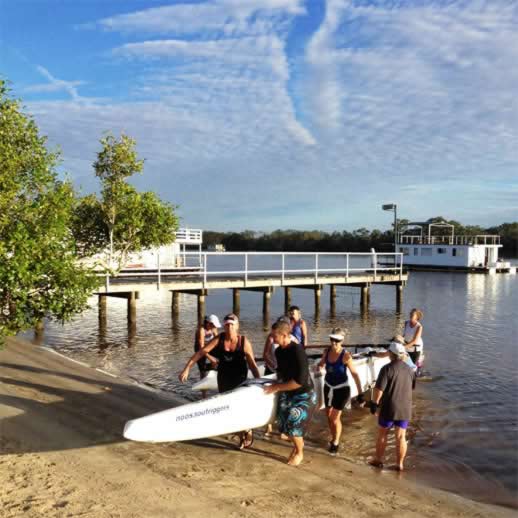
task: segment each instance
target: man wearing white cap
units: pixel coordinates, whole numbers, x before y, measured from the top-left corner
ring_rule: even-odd
[[[397,462],[396,469],[402,471],[407,450],[406,431],[411,418],[412,406],[412,390],[415,373],[404,361],[406,354],[405,346],[393,340],[389,347],[391,362],[383,367],[380,371],[377,379],[370,407],[372,415],[378,413],[378,432],[375,458],[368,463],[375,467],[383,468],[383,459],[387,443],[388,431],[395,426]]]

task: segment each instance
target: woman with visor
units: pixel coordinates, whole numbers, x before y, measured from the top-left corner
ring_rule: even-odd
[[[364,403],[360,378],[356,370],[351,354],[343,347],[346,331],[338,327],[333,329],[329,337],[332,345],[324,352],[321,359],[315,369],[318,372],[325,368],[324,389],[324,396],[329,428],[331,433],[331,438],[328,451],[332,454],[336,454],[339,449],[339,444],[342,431],[341,414],[350,398],[350,391],[349,380],[347,369],[348,369],[356,385],[358,393],[356,400],[359,404]]]

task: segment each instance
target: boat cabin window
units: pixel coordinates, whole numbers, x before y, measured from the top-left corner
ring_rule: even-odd
[[[400,247],[399,251],[401,251],[399,252],[404,254],[402,255],[409,255],[409,248],[404,247]]]
[[[421,249],[421,256],[432,256],[432,248],[428,247]]]
[[[457,256],[457,250],[456,248],[452,248],[452,256],[455,256],[453,257]]]
[[[447,253],[447,249],[445,248],[438,248],[437,251],[438,254],[445,254]]]
[[[418,256],[419,254],[419,248],[414,248],[414,256]]]

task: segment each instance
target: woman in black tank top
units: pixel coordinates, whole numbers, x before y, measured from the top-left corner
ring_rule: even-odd
[[[244,336],[238,334],[239,326],[239,322],[237,316],[230,314],[225,317],[224,322],[224,333],[215,338],[192,356],[179,376],[180,382],[185,382],[188,378],[191,367],[198,361],[209,353],[218,360],[218,388],[221,393],[235,388],[247,379],[248,367],[252,372],[255,378],[259,378],[260,376],[255,359],[253,350],[250,341]]]
[[[218,342],[215,348],[211,351],[211,355],[218,360],[218,369],[217,373],[218,389],[220,393],[228,391],[237,387],[247,379],[248,370],[248,366],[244,350],[245,337],[241,335],[237,335],[237,345],[234,350],[229,350],[225,348],[226,337],[223,333],[219,338]]]
[[[224,320],[224,333],[215,338],[192,356],[179,376],[180,382],[185,382],[188,378],[191,367],[198,361],[209,353],[218,360],[218,389],[220,393],[232,390],[240,385],[247,377],[249,367],[256,379],[260,377],[251,344],[247,338],[238,334],[239,324],[237,316],[229,313]],[[253,442],[252,429],[238,434],[240,438],[239,449],[250,447]]]

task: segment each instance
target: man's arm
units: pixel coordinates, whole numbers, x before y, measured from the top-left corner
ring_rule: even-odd
[[[285,391],[289,391],[296,390],[302,386],[293,379],[289,381],[284,383],[275,383],[271,385],[264,386],[264,392],[267,394],[274,394],[277,392]]]

